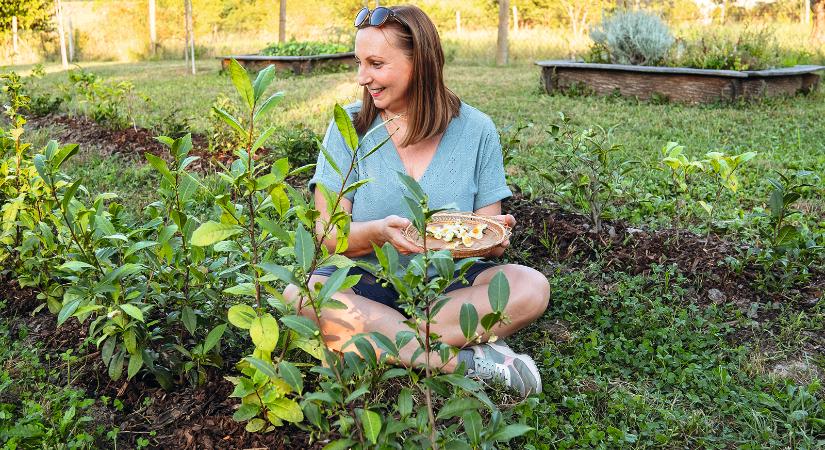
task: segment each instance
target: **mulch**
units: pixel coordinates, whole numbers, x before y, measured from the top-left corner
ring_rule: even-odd
[[[156,140],[157,134],[149,129],[138,127],[129,127],[125,129],[111,129],[97,123],[88,117],[59,114],[47,114],[49,115],[30,118],[26,126],[33,128],[50,128],[50,137],[63,144],[72,143],[77,144],[82,148],[93,148],[96,153],[102,156],[118,155],[143,160],[147,152],[169,161],[171,157],[168,147]],[[220,167],[219,163],[228,166],[234,159],[232,152],[211,152],[208,147],[208,140],[204,135],[192,134],[193,148],[189,156],[197,156],[201,158],[193,163],[187,169],[204,173],[213,171]],[[257,154],[261,156],[267,153],[267,149],[261,149]]]
[[[723,302],[732,302],[746,311],[753,302],[761,303],[788,301],[793,298],[799,308],[809,308],[822,300],[825,289],[825,273],[820,269],[814,271],[809,281],[786,292],[763,292],[757,288],[755,280],[760,269],[748,263],[739,272],[720,262],[740,256],[740,245],[714,235],[708,239],[682,230],[676,244],[676,231],[671,229],[652,231],[633,228],[619,221],[607,222],[605,232],[598,234],[592,230],[586,217],[561,210],[557,205],[546,199],[529,199],[518,192],[514,197],[505,201],[504,209],[518,218],[511,241],[513,258],[538,268],[550,277],[563,261],[565,270],[577,270],[596,260],[601,260],[604,271],[618,271],[634,274],[649,274],[655,265],[675,265],[695,282],[695,303],[702,305]],[[85,388],[89,396],[107,396],[121,399],[125,406],[123,411],[98,407],[98,423],[120,426],[122,448],[133,447],[137,439],[153,431],[152,448],[198,449],[224,448],[228,449],[257,448],[277,449],[296,448],[322,448],[324,443],[313,442],[309,433],[293,426],[285,426],[267,434],[251,434],[231,418],[238,400],[227,398],[234,387],[221,376],[225,371],[211,371],[205,385],[198,387],[180,387],[168,393],[148,379],[111,382],[93,348],[87,348],[85,353],[90,356],[74,386]],[[151,130],[129,128],[122,130],[107,129],[84,117],[51,115],[30,120],[29,125],[36,128],[50,126],[55,139],[91,147],[103,154],[123,154],[143,158],[142,154],[147,151],[162,157],[168,157],[166,147],[156,141]],[[0,289],[7,305],[4,314],[20,318],[14,321],[16,327],[24,325],[30,330],[28,340],[41,343],[51,352],[58,353],[69,348],[79,348],[86,337],[87,325],[71,319],[58,330],[54,316],[45,311],[31,315],[39,303],[35,291],[19,287],[14,280],[0,279]],[[196,170],[214,170],[214,161],[231,162],[232,155],[208,155],[205,137],[195,135],[193,155],[203,156]]]

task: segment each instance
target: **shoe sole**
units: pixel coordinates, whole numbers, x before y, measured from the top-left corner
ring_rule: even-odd
[[[514,364],[521,363],[528,372],[532,374],[537,381],[538,381],[535,392],[528,392],[524,394],[526,396],[532,393],[538,393],[542,392],[541,378],[537,366],[533,360],[528,357],[526,361],[518,356],[521,356],[505,345],[504,346],[489,342],[485,344],[488,345],[495,350],[507,356],[513,357],[515,361]]]

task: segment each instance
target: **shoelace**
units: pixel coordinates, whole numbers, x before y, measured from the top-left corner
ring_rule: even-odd
[[[510,382],[509,377],[509,372],[505,365],[496,363],[485,359],[476,358],[474,361],[475,363],[475,368],[474,372],[481,378],[486,379],[497,377],[508,383]]]

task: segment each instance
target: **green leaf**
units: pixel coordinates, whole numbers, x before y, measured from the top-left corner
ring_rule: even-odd
[[[260,410],[260,406],[256,404],[242,404],[239,408],[233,415],[233,419],[238,422],[242,422],[250,419],[258,415]]]
[[[139,308],[131,304],[123,304],[119,305],[120,309],[130,316],[139,321],[144,323],[144,319],[143,312]]]
[[[127,372],[127,379],[132,379],[139,371],[143,365],[143,357],[141,352],[136,352],[130,356],[129,361]]]
[[[320,333],[316,323],[307,317],[295,315],[289,315],[280,318],[281,322],[289,328],[296,331],[301,335],[307,337],[313,337]]]
[[[260,431],[264,429],[267,425],[266,421],[260,418],[254,418],[248,422],[245,427],[245,431],[251,433],[255,433]]]
[[[287,361],[281,361],[278,365],[278,370],[281,376],[294,390],[300,394],[303,389],[303,381],[301,373],[294,365]]]
[[[356,442],[350,439],[346,438],[344,439],[340,439],[333,441],[328,444],[324,446],[322,450],[347,450],[352,448],[356,443]]]
[[[295,285],[301,284],[290,270],[282,266],[273,263],[265,262],[257,266],[269,275],[261,278],[261,281],[267,281],[280,280]]]
[[[269,86],[275,77],[276,73],[274,65],[271,64],[259,72],[253,82],[253,86],[254,100],[257,102]]]
[[[211,349],[215,347],[220,340],[226,329],[227,325],[225,324],[220,324],[210,331],[205,340],[204,345],[203,352],[208,353]]]
[[[50,186],[52,185],[51,177],[48,176],[49,174],[46,167],[46,157],[42,154],[36,154],[34,157],[34,164],[39,176]]]
[[[257,318],[257,315],[255,311],[251,306],[244,304],[238,304],[231,307],[228,312],[228,319],[231,324],[241,329],[248,330],[251,326],[253,320]]]
[[[80,304],[81,299],[75,299],[68,302],[69,303],[64,303],[58,315],[57,325],[58,327],[71,317],[77,309]]]
[[[508,425],[502,430],[490,437],[490,440],[495,441],[509,441],[516,437],[520,436],[534,429],[534,428],[528,426],[523,424],[512,424]]]
[[[465,431],[473,444],[477,444],[479,442],[482,431],[482,419],[480,415],[477,411],[472,410],[464,413],[462,417],[464,424]]]
[[[262,147],[267,140],[272,136],[277,129],[273,126],[265,130],[256,140],[253,144],[252,149],[253,152]]]
[[[331,298],[339,290],[346,280],[350,268],[339,268],[331,275],[323,285],[318,295],[320,299],[325,300]]]
[[[394,342],[389,338],[383,334],[379,332],[373,332],[369,335],[371,335],[372,339],[380,349],[392,356],[398,357],[399,351]]]
[[[410,389],[405,387],[400,392],[398,398],[398,411],[401,416],[405,417],[411,414],[413,409],[413,404],[412,393]]]
[[[170,184],[175,185],[175,178],[168,167],[167,163],[162,159],[152,154],[147,152],[145,156],[150,166],[152,167],[160,173],[164,179],[166,179]]]
[[[482,407],[482,403],[474,398],[468,397],[463,397],[459,398],[453,398],[446,403],[439,411],[436,418],[440,420],[446,419],[463,414],[465,411],[472,410],[477,410]]]
[[[336,104],[334,110],[334,119],[337,127],[350,151],[354,152],[358,146],[358,137],[349,115],[346,111],[340,104]]]
[[[124,351],[120,351],[111,361],[108,368],[108,374],[112,380],[119,380],[122,374],[123,367],[125,359]]]
[[[78,144],[68,144],[61,148],[52,158],[52,166],[56,171],[61,167],[63,163],[78,152],[79,148]]]
[[[270,378],[278,378],[277,374],[273,365],[271,362],[265,361],[255,357],[249,356],[250,357],[243,358],[259,371],[265,375]]]
[[[363,358],[369,363],[370,367],[377,367],[377,359],[375,350],[371,343],[366,339],[362,336],[359,336],[354,339],[354,344]]]
[[[191,244],[195,246],[208,246],[245,231],[241,226],[226,224],[212,221],[208,221],[199,226],[192,235]]]
[[[260,105],[257,110],[253,115],[253,120],[257,121],[259,117],[267,113],[275,106],[284,98],[284,92],[278,92],[273,94],[264,101]]]
[[[410,192],[413,196],[417,203],[421,201],[426,197],[425,193],[418,182],[413,178],[406,174],[399,171],[398,170],[397,175],[399,179],[406,187]]]
[[[499,270],[493,277],[488,287],[489,302],[494,312],[503,312],[507,304],[510,293],[509,283],[503,271]]]
[[[226,123],[237,132],[242,140],[246,140],[247,136],[247,132],[241,125],[236,118],[235,119],[232,115],[220,108],[212,106],[212,110],[218,115],[218,117]]]
[[[78,179],[67,188],[64,192],[62,200],[61,205],[64,211],[68,211],[68,207],[75,194],[77,190],[80,186],[82,179]]]
[[[294,400],[286,398],[279,398],[274,401],[267,404],[270,410],[279,418],[286,421],[296,423],[303,421],[303,412],[298,404]]]
[[[158,245],[158,242],[154,241],[139,241],[141,242],[136,242],[131,245],[124,254],[123,259],[127,258],[131,255],[138,251]]]
[[[249,78],[247,71],[233,58],[230,62],[228,70],[231,80],[241,98],[246,104],[249,110],[251,111],[255,103],[255,97],[254,90]]]
[[[296,231],[295,240],[295,253],[298,264],[306,271],[310,269],[312,262],[315,248],[313,239],[309,232],[305,229],[303,225],[300,225]]]
[[[334,159],[325,147],[321,144],[318,145],[326,161],[335,172],[341,177],[343,182],[343,174]],[[322,184],[318,183],[318,187],[322,186]],[[331,207],[331,203],[329,206]]]
[[[276,347],[279,335],[279,328],[276,320],[271,314],[267,313],[262,316],[252,320],[249,331],[253,342],[257,348],[267,352],[272,352]]]
[[[88,269],[94,269],[94,266],[85,262],[79,261],[67,261],[58,267],[59,270],[67,270],[75,272],[79,272],[84,271]]]
[[[465,338],[469,341],[475,336],[478,323],[478,314],[473,304],[465,303],[461,306],[459,318],[460,327]]]
[[[194,335],[196,330],[197,322],[197,318],[195,312],[193,308],[189,306],[184,306],[181,311],[181,320],[190,335]]]
[[[243,296],[247,296],[254,297],[256,293],[254,284],[249,282],[245,283],[241,283],[226,289],[222,292],[234,295]]]
[[[777,234],[776,245],[782,246],[792,244],[799,238],[800,234],[798,230],[795,226],[789,225],[783,225]]]
[[[382,420],[379,414],[368,409],[363,411],[361,418],[362,426],[363,424],[364,433],[368,440],[374,444],[376,443],[382,427]]]

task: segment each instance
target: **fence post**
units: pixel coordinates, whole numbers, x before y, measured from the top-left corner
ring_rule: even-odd
[[[74,36],[74,31],[72,23],[71,16],[67,17],[68,35],[67,34],[68,40],[68,58],[69,62],[74,62],[75,56],[74,58],[75,53]]]
[[[61,56],[62,65],[64,70],[68,70],[69,67],[68,62],[66,47],[66,40],[65,31],[63,27],[63,16],[62,9],[61,0],[55,0],[56,13],[57,25],[59,37],[60,44]]]

